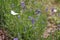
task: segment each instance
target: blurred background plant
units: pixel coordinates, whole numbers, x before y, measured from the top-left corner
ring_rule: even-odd
[[[60,0],[55,0],[56,3],[60,3]]]

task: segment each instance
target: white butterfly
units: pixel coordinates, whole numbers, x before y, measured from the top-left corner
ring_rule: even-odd
[[[12,10],[11,9],[11,14],[14,15],[18,15],[18,13],[16,13]]]

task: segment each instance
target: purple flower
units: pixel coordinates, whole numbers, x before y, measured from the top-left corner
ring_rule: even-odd
[[[18,40],[18,38],[14,38],[13,40]]]
[[[18,15],[18,18],[20,18],[20,15]]]
[[[55,8],[52,8],[51,11],[51,15],[52,15],[56,14],[54,12]]]
[[[32,24],[34,24],[35,20],[33,18],[32,20]]]
[[[42,12],[38,9],[34,12],[37,14],[41,13]]]
[[[48,7],[46,7],[46,13],[48,11]]]
[[[27,17],[30,19],[32,19],[32,17],[30,16]]]
[[[51,11],[53,13],[57,12],[57,9],[56,8],[52,8]]]
[[[20,7],[25,8],[25,4],[22,0],[21,5],[22,6]]]
[[[54,8],[53,9],[52,7],[51,12],[54,12]]]

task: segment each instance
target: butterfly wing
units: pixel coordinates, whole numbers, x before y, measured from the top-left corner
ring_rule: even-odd
[[[15,13],[12,9],[11,12],[12,15],[17,15],[19,13]]]

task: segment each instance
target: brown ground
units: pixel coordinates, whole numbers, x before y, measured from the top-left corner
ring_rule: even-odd
[[[5,30],[0,28],[0,40],[11,40],[7,33],[7,31],[5,31]]]
[[[50,3],[45,6],[48,6],[49,10],[48,9],[49,12],[47,20],[47,27],[44,32],[43,35],[44,38],[47,38],[50,34],[51,32],[53,34],[57,29],[56,30],[57,27],[54,21],[55,20],[53,20],[50,18],[55,15],[51,15],[52,13],[51,14],[51,9],[52,7],[56,7],[56,5],[55,5],[50,2]]]

